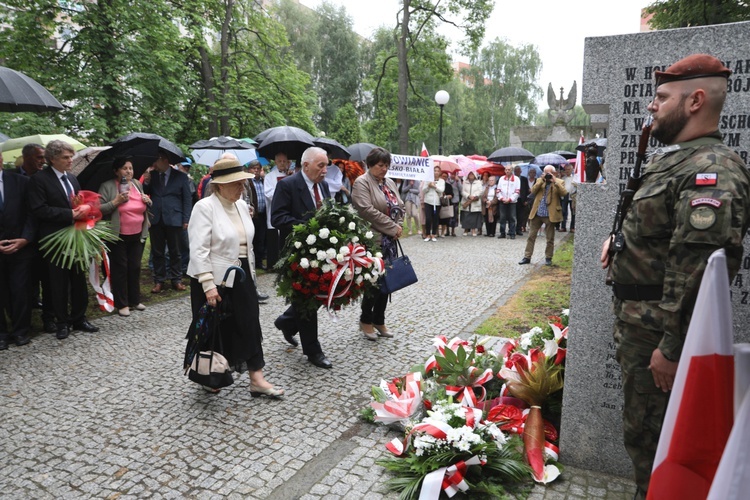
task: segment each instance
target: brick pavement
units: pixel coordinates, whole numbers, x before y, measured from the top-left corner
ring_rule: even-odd
[[[283,401],[250,398],[246,373],[219,395],[209,395],[184,377],[181,370],[185,334],[191,318],[187,298],[159,304],[125,318],[112,316],[95,321],[102,331],[94,335],[76,332],[63,342],[48,334],[37,334],[30,345],[0,352],[0,464],[0,497],[12,499],[149,498],[396,499],[384,486],[385,471],[374,462],[385,454],[384,444],[397,434],[359,421],[358,412],[369,399],[369,388],[383,377],[401,374],[426,357],[433,336],[466,334],[531,272],[535,266],[518,266],[526,239],[504,240],[460,236],[427,243],[413,236],[403,243],[417,270],[419,283],[396,294],[387,311],[387,322],[397,337],[370,342],[358,333],[358,306],[342,311],[336,319],[319,313],[321,344],[335,368],[326,371],[310,365],[299,349],[289,347],[272,323],[284,307],[282,298],[272,297],[261,309],[267,379],[288,391]],[[586,498],[632,498],[633,484],[628,480],[567,468],[560,480],[547,488],[533,487],[529,499]],[[260,290],[273,290],[273,274],[258,277]],[[543,262],[543,242],[539,242],[533,263]]]

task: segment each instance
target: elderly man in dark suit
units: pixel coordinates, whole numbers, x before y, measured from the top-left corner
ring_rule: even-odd
[[[294,225],[303,223],[310,219],[321,205],[323,200],[331,197],[325,178],[327,170],[328,158],[325,150],[312,146],[304,152],[301,159],[302,167],[301,172],[278,181],[272,203],[272,225],[280,231],[281,241],[285,241],[287,236],[292,232]],[[300,309],[293,301],[289,308],[275,320],[275,326],[282,331],[287,342],[296,347],[298,344],[294,336],[299,332],[303,350],[309,361],[316,366],[323,368],[331,368],[332,364],[326,357],[318,341],[317,315],[309,317],[299,314]]]
[[[74,149],[64,141],[56,140],[48,143],[44,153],[49,167],[40,171],[31,178],[29,185],[29,206],[38,223],[38,237],[41,239],[73,224],[75,220],[86,219],[87,212],[80,208],[72,208],[71,197],[81,190],[77,180],[70,172]],[[52,305],[57,323],[56,337],[61,340],[68,337],[70,329],[95,332],[100,329],[87,321],[85,315],[88,305],[88,292],[85,274],[76,267],[69,269],[57,266],[50,259],[45,258],[49,271]],[[68,312],[68,302],[70,302],[70,312]]]
[[[31,320],[31,266],[34,256],[34,247],[27,245],[33,241],[36,230],[33,219],[29,213],[27,203],[29,177],[3,171],[0,167],[0,350],[7,349],[9,340],[14,341],[18,347],[30,342],[28,332]],[[9,314],[11,322],[9,331],[5,317],[6,310]],[[3,159],[0,151],[0,166]]]
[[[151,226],[149,230],[153,263],[154,286],[150,293],[159,293],[163,290],[165,281],[170,280],[174,289],[180,291],[185,290],[186,286],[182,282],[182,274],[180,240],[183,230],[187,228],[192,208],[192,198],[187,175],[179,170],[171,168],[167,155],[160,155],[155,163],[153,173],[150,168],[144,175],[144,193],[150,195],[153,203],[150,212]],[[169,252],[169,270],[166,269],[165,254],[165,245]]]

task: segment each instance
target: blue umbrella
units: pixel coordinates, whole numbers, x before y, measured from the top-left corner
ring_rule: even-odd
[[[524,164],[518,164],[521,168],[521,176],[528,177],[528,173],[529,169],[535,170],[537,177],[539,177],[542,175],[542,171],[541,167],[535,164],[531,163],[526,163]]]
[[[552,165],[559,166],[557,165],[567,164],[567,159],[559,154],[553,153],[545,153],[534,158],[533,163],[537,165]]]

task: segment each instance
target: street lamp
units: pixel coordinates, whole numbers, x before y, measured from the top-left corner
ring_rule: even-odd
[[[443,106],[449,102],[450,96],[448,92],[444,90],[439,90],[435,95],[435,102],[439,105],[440,109],[439,140],[439,154],[443,155],[442,136],[443,112]]]

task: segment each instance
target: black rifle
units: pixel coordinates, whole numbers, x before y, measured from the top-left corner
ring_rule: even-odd
[[[616,253],[621,252],[625,247],[625,239],[622,233],[622,226],[626,215],[635,194],[642,182],[641,173],[642,164],[646,159],[646,150],[650,136],[653,117],[650,114],[646,119],[643,125],[636,156],[636,163],[626,184],[626,188],[621,194],[618,204],[611,234],[611,240],[609,248],[609,252],[610,258]],[[608,275],[606,284],[611,285],[611,279]]]

